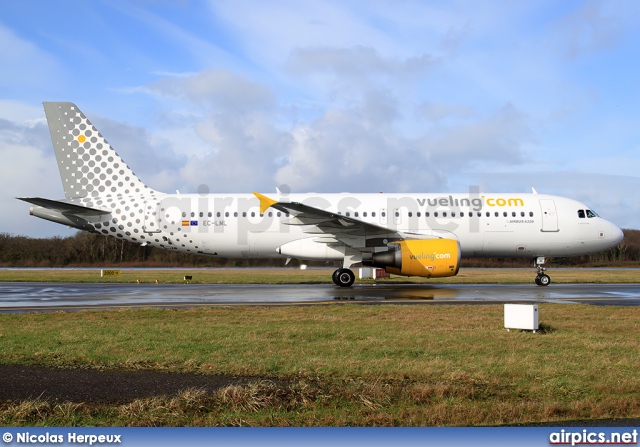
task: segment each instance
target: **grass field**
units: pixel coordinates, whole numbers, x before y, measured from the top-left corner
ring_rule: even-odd
[[[230,269],[182,270],[163,269],[159,270],[133,269],[121,269],[121,276],[109,277],[100,277],[100,270],[49,269],[33,270],[26,269],[8,270],[0,270],[0,281],[89,282],[113,282],[134,283],[138,280],[144,283],[151,283],[157,281],[161,283],[183,283],[185,275],[193,276],[191,283],[224,284],[282,284],[291,283],[296,284],[331,283],[331,275],[333,269],[315,269],[303,270],[291,268],[279,269]],[[535,269],[483,269],[461,269],[456,277],[430,279],[417,277],[408,277],[394,276],[390,279],[378,280],[382,282],[403,283],[447,283],[456,284],[479,283],[532,283],[535,277]],[[640,270],[635,269],[550,269],[548,272],[552,279],[552,283],[640,283]],[[357,279],[355,283],[372,283],[374,280],[361,280]]]
[[[56,404],[40,401],[0,403],[0,425],[188,425],[350,426],[361,425],[492,425],[599,418],[640,417],[640,308],[542,304],[539,311],[542,331],[534,334],[503,329],[503,306],[360,306],[354,305],[274,308],[246,307],[175,310],[158,309],[0,315],[0,361],[4,363],[99,369],[143,369],[255,377],[248,385],[230,386],[212,394],[190,389],[175,396],[162,396],[114,405],[71,403]]]

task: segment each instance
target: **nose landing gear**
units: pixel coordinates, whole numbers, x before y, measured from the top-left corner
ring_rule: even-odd
[[[537,257],[535,264],[537,275],[535,279],[535,283],[540,286],[545,286],[549,285],[551,281],[549,276],[544,273],[546,269],[544,265],[546,261],[545,257]]]

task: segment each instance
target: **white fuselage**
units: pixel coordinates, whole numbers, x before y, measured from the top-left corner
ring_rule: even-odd
[[[622,232],[613,224],[593,214],[584,204],[567,198],[538,194],[298,194],[278,197],[280,202],[297,202],[387,228],[392,232],[401,232],[418,236],[451,238],[459,241],[463,257],[502,257],[573,256],[599,252],[614,247],[622,238]],[[342,259],[341,254],[325,250],[327,234],[311,229],[309,225],[291,225],[291,216],[271,208],[260,214],[258,198],[250,194],[228,195],[209,194],[205,195],[180,194],[168,195],[158,193],[152,197],[133,197],[99,200],[78,199],[73,202],[85,205],[112,208],[112,213],[91,219],[85,229],[136,242],[178,251],[233,258],[266,258],[289,257],[275,252],[279,247],[294,241],[308,240],[306,257],[304,251],[299,254],[302,259]],[[367,243],[362,236],[354,236],[352,247],[366,247]]]

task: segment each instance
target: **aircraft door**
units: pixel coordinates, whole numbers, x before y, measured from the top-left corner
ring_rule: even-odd
[[[144,202],[144,216],[143,231],[147,233],[157,233],[161,231],[158,224],[156,217],[156,210],[158,206],[155,202]]]
[[[542,215],[542,232],[558,232],[558,219],[554,200],[550,199],[540,199],[540,204]]]

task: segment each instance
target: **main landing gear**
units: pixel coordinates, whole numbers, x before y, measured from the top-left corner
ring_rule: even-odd
[[[540,286],[545,286],[549,285],[551,281],[549,276],[544,273],[546,269],[544,265],[546,261],[545,257],[538,257],[535,264],[537,273],[537,275],[535,279],[535,283]]]
[[[350,287],[354,283],[355,279],[355,275],[352,270],[344,268],[336,269],[332,275],[332,279],[335,284],[342,287]]]

